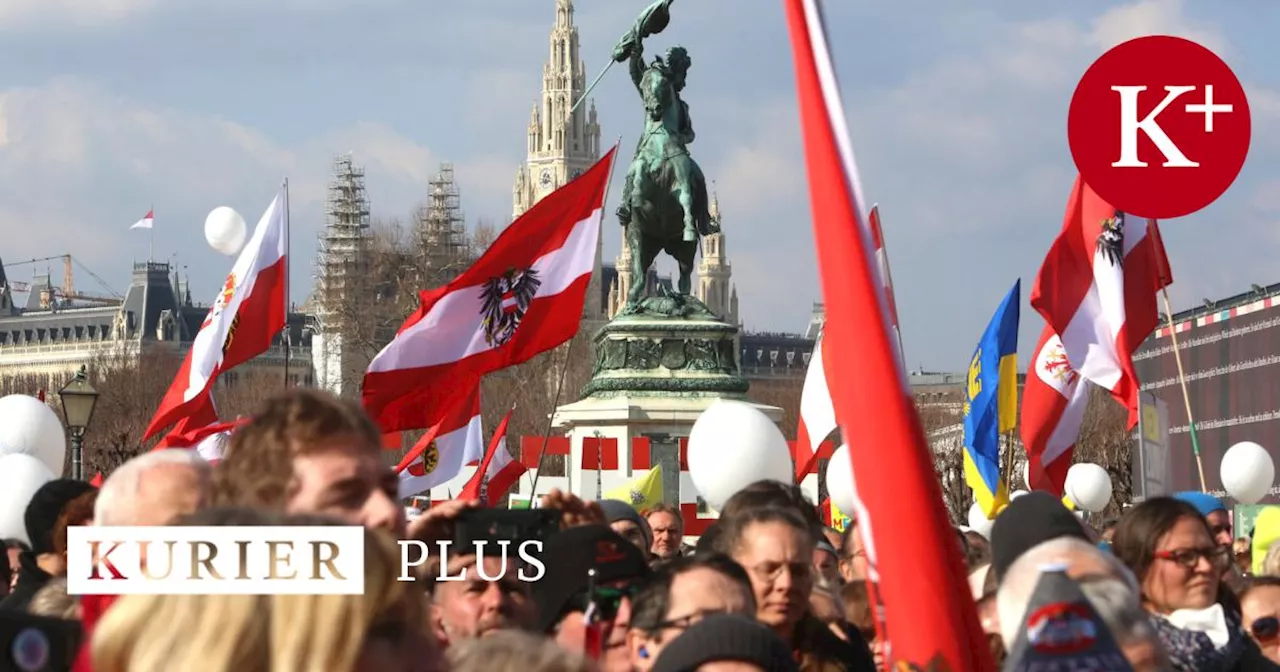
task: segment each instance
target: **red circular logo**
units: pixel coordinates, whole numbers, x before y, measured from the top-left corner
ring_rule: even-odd
[[[1073,159],[1084,181],[1101,197],[1118,210],[1143,218],[1169,219],[1193,214],[1221,196],[1238,176],[1247,154],[1251,133],[1250,109],[1242,86],[1227,64],[1207,48],[1185,39],[1167,36],[1148,36],[1124,42],[1102,55],[1083,75],[1071,100],[1068,117],[1068,139]]]

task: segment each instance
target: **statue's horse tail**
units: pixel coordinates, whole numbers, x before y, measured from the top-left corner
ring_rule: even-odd
[[[695,226],[698,233],[704,236],[712,232],[712,223],[709,211],[709,196],[705,178],[697,163],[691,161],[694,168],[692,178],[693,202],[695,217]]]

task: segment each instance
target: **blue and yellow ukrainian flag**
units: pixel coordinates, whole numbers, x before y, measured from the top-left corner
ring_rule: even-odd
[[[1017,346],[1020,306],[1020,279],[1015,284],[996,311],[978,344],[968,369],[964,409],[964,463],[966,483],[973,489],[977,502],[990,520],[1009,502],[1005,479],[1001,475],[1000,436],[1014,431],[1017,418]]]

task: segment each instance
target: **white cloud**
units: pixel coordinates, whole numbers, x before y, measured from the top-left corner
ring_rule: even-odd
[[[178,249],[178,262],[212,284],[225,272],[226,263],[204,245],[201,230],[204,214],[217,205],[232,205],[252,221],[267,204],[279,179],[290,177],[296,286],[308,286],[316,233],[323,220],[323,206],[333,155],[352,149],[357,164],[365,165],[374,216],[402,218],[426,197],[428,180],[438,171],[440,156],[386,125],[369,122],[356,123],[292,145],[281,144],[258,130],[208,114],[194,114],[175,109],[147,108],[78,79],[59,79],[43,86],[0,92],[0,128],[6,129],[0,151],[0,235],[8,242],[5,261],[45,256],[68,251],[122,290],[129,269],[121,260],[146,256],[143,240],[126,229],[153,204],[157,214],[156,253],[163,258]],[[459,182],[490,198],[499,183],[509,190],[508,162],[475,155],[456,165]]]
[[[116,23],[159,7],[161,0],[4,0],[0,5],[0,29],[6,30],[23,28],[38,23],[57,23],[85,27]]]
[[[1184,2],[1180,0],[1142,0],[1137,2],[1108,10],[1093,21],[1088,36],[1088,43],[1102,51],[1134,38],[1151,35],[1167,35],[1186,38],[1202,45],[1224,58],[1229,56],[1231,46],[1218,28],[1190,20],[1184,13]]]

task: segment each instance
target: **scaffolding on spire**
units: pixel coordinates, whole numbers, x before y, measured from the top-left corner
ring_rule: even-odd
[[[429,183],[428,202],[418,210],[415,225],[415,232],[420,258],[420,266],[425,276],[426,286],[434,286],[449,281],[466,266],[469,260],[466,225],[458,187],[454,177],[453,164],[442,162],[439,172]]]
[[[326,227],[320,232],[318,262],[316,266],[317,308],[321,315],[332,312],[326,310],[356,288],[357,281],[367,269],[367,255],[371,233],[369,204],[365,187],[365,173],[362,167],[354,165],[351,153],[337,156],[333,164],[333,179],[329,182],[326,214],[327,218]]]

